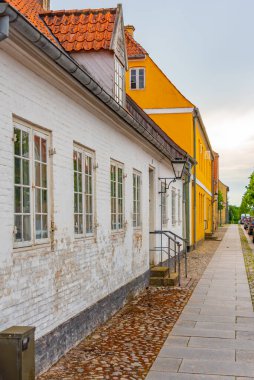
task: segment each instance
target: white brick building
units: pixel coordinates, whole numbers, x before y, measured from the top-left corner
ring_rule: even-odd
[[[85,336],[95,327],[123,305],[129,293],[138,291],[147,285],[149,274],[149,261],[158,262],[160,257],[149,253],[149,228],[160,229],[160,177],[174,177],[170,158],[185,158],[185,153],[148,121],[137,107],[135,111],[139,118],[132,116],[105,93],[95,94],[99,87],[83,68],[70,58],[18,13],[16,9],[1,3],[0,14],[0,153],[0,330],[16,325],[36,325],[37,355],[37,372],[47,367],[74,344]],[[165,209],[166,215],[165,228],[183,236],[182,180],[173,184],[176,193],[168,192]],[[129,100],[129,111],[134,109]],[[172,226],[172,213],[176,217]],[[83,78],[89,78],[86,86]],[[172,194],[177,194],[172,201]]]

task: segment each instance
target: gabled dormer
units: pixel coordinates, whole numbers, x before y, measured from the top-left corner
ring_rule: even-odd
[[[125,73],[128,67],[128,61],[125,42],[122,6],[118,4],[117,8],[101,9],[69,10],[44,12],[41,16],[47,26],[65,50],[77,61],[87,69],[94,78],[120,105],[125,106]]]

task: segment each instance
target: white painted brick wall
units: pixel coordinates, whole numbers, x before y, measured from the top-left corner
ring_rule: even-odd
[[[84,101],[82,106],[51,85],[40,76],[29,70],[2,50],[0,44],[0,128],[1,132],[0,147],[0,316],[0,330],[13,325],[35,325],[37,338],[50,331],[58,325],[143,273],[149,269],[149,186],[148,167],[152,164],[156,171],[156,228],[160,228],[159,189],[158,176],[171,177],[173,174],[166,160],[159,162],[155,156],[148,153],[141,148],[134,138],[128,138],[112,123],[98,116],[98,112],[89,112]],[[51,131],[52,145],[57,151],[52,158],[53,175],[52,180],[54,207],[54,218],[57,229],[55,236],[55,249],[53,253],[49,246],[38,246],[21,250],[13,249],[13,172],[14,168],[13,155],[13,115]],[[73,230],[73,166],[72,157],[74,140],[94,150],[99,167],[96,171],[96,212],[99,225],[95,239],[75,240]],[[128,224],[125,234],[112,236],[110,228],[110,158],[123,162],[127,177],[125,181],[125,219]],[[142,231],[137,237],[132,227],[132,175],[133,167],[142,173]],[[174,231],[180,235],[183,227],[177,224]],[[182,189],[180,180],[174,187]]]

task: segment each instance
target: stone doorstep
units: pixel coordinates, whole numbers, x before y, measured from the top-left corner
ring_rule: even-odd
[[[179,278],[178,273],[172,272],[174,273],[170,273],[170,277],[168,274],[168,276],[163,278],[161,277],[150,277],[150,285],[157,286],[176,286],[178,283]]]
[[[164,266],[155,266],[157,267],[152,267],[150,270],[150,275],[151,277],[164,278],[168,276],[169,272],[169,268]]]

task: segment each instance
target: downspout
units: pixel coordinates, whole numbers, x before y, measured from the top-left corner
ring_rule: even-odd
[[[191,248],[191,230],[190,225],[191,227],[191,222],[190,217],[191,213],[190,206],[191,208],[190,191],[191,173],[192,166],[190,162],[188,162],[187,177],[187,183],[185,184],[185,188],[186,200],[185,198],[186,204],[186,232],[187,246],[189,251]]]
[[[194,166],[194,174],[193,178],[194,188],[194,193],[193,210],[194,216],[193,214],[194,224],[194,238],[193,236],[194,244],[194,249],[196,248],[197,238],[197,231],[196,224],[197,220],[196,209],[196,160],[197,156],[196,151],[196,120],[198,116],[196,107],[194,110],[193,123],[193,140],[194,158],[195,163]]]
[[[215,194],[214,196],[215,192],[215,178],[214,176],[215,172],[214,168],[215,162],[213,159],[212,164],[212,171],[211,175],[212,185],[212,199],[211,203],[212,213],[212,235],[215,231],[214,226],[214,223],[215,225],[214,220],[215,217],[214,212]]]

